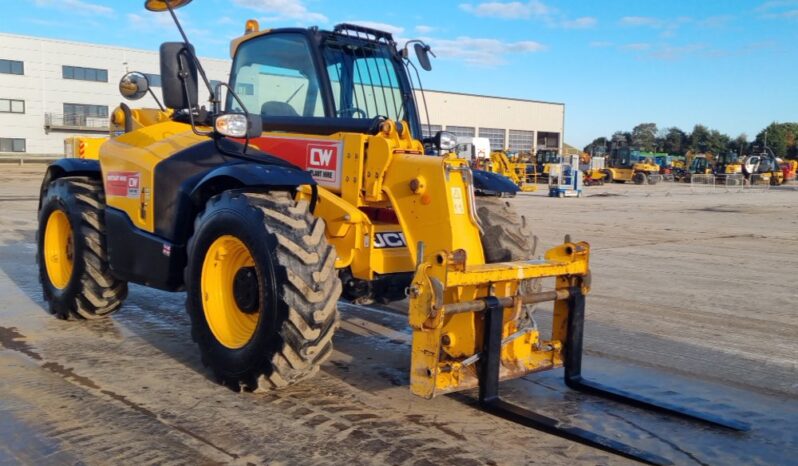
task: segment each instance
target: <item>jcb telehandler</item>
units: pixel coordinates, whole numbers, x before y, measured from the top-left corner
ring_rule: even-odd
[[[128,281],[170,291],[186,291],[192,334],[204,362],[222,383],[236,390],[258,391],[282,387],[310,378],[332,351],[339,298],[409,299],[408,319],[412,330],[410,390],[425,398],[478,386],[480,407],[513,421],[641,461],[668,465],[669,460],[509,404],[498,397],[498,381],[564,366],[568,387],[734,429],[746,429],[744,424],[650,400],[581,378],[582,337],[586,294],[589,290],[588,243],[567,241],[545,253],[545,259],[533,259],[535,241],[528,221],[497,198],[475,198],[475,180],[466,161],[453,155],[425,155],[424,141],[438,152],[455,146],[445,133],[421,142],[421,124],[406,67],[411,65],[407,46],[399,48],[389,33],[344,23],[327,32],[316,28],[260,29],[256,21],[248,20],[245,34],[231,42],[233,61],[229,83],[212,88],[173,10],[191,0],[146,0],[148,10],[170,12],[184,41],[163,44],[160,49],[163,109],[133,110],[123,103],[111,115],[115,135],[100,147],[99,160],[62,159],[48,168],[41,187],[37,257],[44,294],[52,313],[61,318],[98,319],[118,310],[126,297]],[[554,323],[551,337],[540,336],[529,305],[554,301]],[[124,96],[135,100],[149,90],[144,74],[129,73],[119,86]],[[412,41],[420,66],[429,70],[428,45]],[[199,104],[198,89],[204,84],[211,96],[207,109]],[[543,277],[555,277],[555,289],[540,290]]]

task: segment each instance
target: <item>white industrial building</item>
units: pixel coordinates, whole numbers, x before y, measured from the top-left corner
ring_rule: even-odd
[[[139,71],[147,74],[156,91],[160,78],[158,52],[0,33],[0,155],[57,155],[63,153],[65,138],[72,136],[100,136],[108,132],[108,115],[123,100],[118,91],[118,80],[128,71]],[[508,148],[520,151],[533,151],[542,147],[562,149],[564,124],[564,104],[427,90],[425,94],[431,131],[446,130],[463,137],[489,137],[493,148]],[[210,80],[228,81],[230,60],[201,58]],[[149,95],[135,104],[154,108],[156,104]],[[422,121],[426,122],[422,99],[418,98]]]

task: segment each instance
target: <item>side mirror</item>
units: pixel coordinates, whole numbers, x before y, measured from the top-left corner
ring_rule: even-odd
[[[168,42],[161,45],[160,50],[160,66],[164,106],[177,110],[187,109],[198,106],[198,75],[193,46],[180,42]]]
[[[145,0],[145,8],[150,11],[157,12],[167,11],[170,7],[174,10],[184,6],[191,2],[193,0]]]
[[[429,46],[425,44],[421,43],[415,43],[414,48],[418,61],[422,68],[427,71],[431,71],[432,68],[431,63],[429,56],[431,50]]]
[[[119,92],[124,98],[132,101],[141,99],[150,89],[148,80],[146,76],[139,72],[129,72],[122,77],[119,83]]]

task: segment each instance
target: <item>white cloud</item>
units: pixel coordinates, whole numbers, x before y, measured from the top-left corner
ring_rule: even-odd
[[[730,15],[719,15],[706,18],[698,22],[698,26],[704,28],[719,28],[724,26],[730,22],[734,20],[734,16]]]
[[[461,10],[483,17],[495,17],[505,19],[527,19],[533,17],[541,17],[552,13],[553,10],[538,0],[531,0],[527,2],[520,2],[516,1],[510,2],[506,2],[490,1],[477,4],[465,3],[459,5]]]
[[[35,0],[35,5],[39,7],[51,7],[83,15],[94,15],[111,16],[115,13],[112,8],[102,5],[92,3],[81,0]]]
[[[589,46],[593,48],[603,48],[610,47],[614,45],[614,43],[609,41],[593,41],[589,43]]]
[[[638,16],[626,16],[620,19],[621,25],[630,26],[646,26],[650,27],[659,28],[663,27],[666,22],[662,20],[657,18],[652,17]]]
[[[418,25],[416,26],[415,27],[415,31],[420,34],[428,34],[434,31],[436,28],[431,26],[425,25]]]
[[[317,22],[324,23],[328,22],[328,18],[322,14],[309,11],[301,0],[233,0],[239,6],[274,15],[271,20],[295,20],[303,22]]]
[[[347,23],[358,25],[390,33],[394,35],[394,36],[402,34],[404,31],[404,27],[396,26],[391,24],[371,21],[365,20],[357,20],[353,21],[347,21]]]
[[[755,9],[755,11],[761,14],[760,18],[767,19],[798,19],[798,0],[772,0],[764,3]]]
[[[631,44],[626,44],[619,47],[623,50],[632,51],[640,51],[647,50],[651,48],[651,45],[647,43],[629,43]]]
[[[594,27],[597,23],[597,19],[593,17],[582,17],[571,20],[566,20],[561,23],[562,27],[568,29],[585,29]]]
[[[506,63],[505,57],[510,54],[519,54],[539,52],[545,50],[546,46],[538,42],[532,41],[505,42],[495,39],[461,36],[454,39],[427,39],[434,53],[441,58],[461,59],[467,63],[472,65],[489,67]]]

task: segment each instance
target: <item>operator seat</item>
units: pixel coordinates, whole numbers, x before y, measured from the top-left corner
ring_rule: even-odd
[[[297,117],[299,116],[295,109],[291,105],[284,102],[274,101],[268,101],[263,104],[261,108],[261,117]]]

